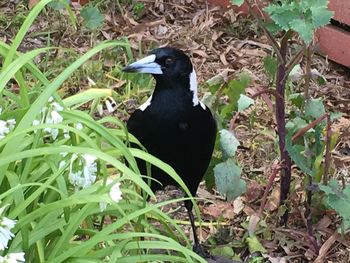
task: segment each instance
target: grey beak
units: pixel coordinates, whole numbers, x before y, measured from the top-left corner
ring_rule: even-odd
[[[159,74],[163,74],[163,72],[160,65],[159,64],[155,62],[156,56],[153,54],[152,54],[129,65],[123,68],[122,71],[130,73],[142,73]]]

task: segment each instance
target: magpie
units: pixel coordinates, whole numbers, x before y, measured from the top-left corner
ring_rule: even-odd
[[[149,153],[157,157],[174,168],[174,169],[184,182],[194,197],[198,187],[208,167],[214,147],[216,135],[216,123],[209,108],[199,101],[197,93],[197,80],[194,68],[188,56],[181,50],[170,47],[163,47],[151,51],[148,56],[133,63],[121,69],[125,72],[148,73],[152,74],[156,82],[153,93],[130,117],[127,123],[127,130],[139,140]],[[151,166],[151,176],[156,180],[151,180],[151,190],[156,191],[167,185],[176,185],[175,181],[168,175],[158,168]],[[197,236],[192,209],[194,204],[189,200],[185,200],[185,204],[191,224],[194,236],[194,251],[204,255]],[[142,174],[146,174],[146,164],[138,159],[138,165]]]

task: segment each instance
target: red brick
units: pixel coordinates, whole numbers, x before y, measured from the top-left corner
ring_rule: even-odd
[[[345,66],[350,67],[350,33],[337,27],[332,25],[327,26],[319,29],[316,33],[316,39],[317,45],[321,52],[321,53],[325,55],[330,59],[336,62]]]
[[[329,5],[328,4],[329,9],[335,12],[334,15],[334,19],[345,24],[350,25],[350,0],[330,0]]]

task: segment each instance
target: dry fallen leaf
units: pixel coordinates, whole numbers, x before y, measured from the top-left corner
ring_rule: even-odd
[[[273,211],[277,209],[279,207],[279,203],[280,189],[278,188],[274,188],[266,204],[265,208],[269,210],[269,211]]]
[[[256,229],[257,225],[260,220],[260,218],[255,214],[251,216],[250,215],[249,222],[248,231],[250,235],[253,235]]]
[[[203,207],[203,214],[205,214],[211,216],[215,218],[223,217],[225,219],[232,220],[237,215],[236,211],[240,212],[241,211],[243,210],[244,206],[242,201],[236,201],[236,210],[235,207],[235,202],[229,202],[217,200],[212,204],[207,207]]]

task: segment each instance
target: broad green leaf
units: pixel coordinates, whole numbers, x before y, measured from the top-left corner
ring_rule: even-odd
[[[310,116],[316,119],[317,118],[326,113],[323,102],[321,99],[313,99],[308,101],[305,108],[305,112],[307,116]]]
[[[292,103],[294,105],[299,108],[302,108],[300,107],[304,104],[304,100],[305,101],[302,93],[293,93],[288,96],[288,98]]]
[[[247,240],[249,250],[251,254],[257,252],[265,253],[267,252],[266,250],[255,235],[254,236],[248,237],[247,236],[246,242]]]
[[[327,7],[328,1],[322,0],[318,1],[314,0],[301,0],[299,1],[281,1],[277,4],[271,4],[264,8],[264,11],[268,13],[275,24],[279,26],[281,30],[292,30],[298,33],[301,38],[307,43],[311,42],[313,34],[316,29],[329,23],[330,19],[333,14]]]
[[[326,193],[327,197],[326,199],[326,203],[332,208],[343,218],[345,227],[349,227],[350,219],[350,205],[349,207],[350,199],[350,185],[346,185],[345,189],[341,190],[336,180],[332,179],[329,183],[328,185],[319,185],[319,187],[322,191]]]
[[[92,30],[102,26],[104,18],[102,14],[100,12],[96,7],[87,7],[81,10],[81,16],[84,18],[86,25],[87,28],[92,29]]]
[[[319,5],[317,6],[312,6],[310,9],[312,13],[312,19],[314,27],[315,28],[317,28],[328,24],[330,21],[334,13],[323,6]]]
[[[206,84],[210,86],[208,87],[220,85],[224,83],[225,81],[223,76],[219,74],[211,78],[206,81]]]
[[[290,22],[290,28],[298,33],[299,33],[300,37],[307,43],[310,43],[312,39],[313,35],[313,32],[314,28],[311,22],[306,21],[302,19],[296,19]]]
[[[48,4],[49,7],[57,11],[60,10],[64,9],[65,7],[65,5],[62,0],[55,0]],[[67,2],[69,2],[68,0]]]
[[[241,6],[244,2],[244,0],[230,0],[231,4]]]
[[[218,157],[213,156],[211,160],[207,170],[204,176],[204,179],[206,187],[208,190],[212,190],[215,185],[214,168],[217,164],[221,162],[221,158],[216,158]]]
[[[293,145],[292,142],[291,138],[292,138],[293,131],[289,131],[286,137],[286,148],[291,158],[294,162],[301,170],[310,175],[314,174],[313,173],[311,169],[308,165],[308,160],[303,153],[304,153],[305,149],[305,147],[297,144]]]
[[[203,96],[201,101],[207,106],[210,108],[212,108],[216,100],[216,97],[209,92],[206,92]]]
[[[240,178],[241,170],[235,163],[232,159],[229,159],[224,162],[220,163],[214,167],[214,173],[217,189],[222,196],[226,196],[227,200],[232,200],[244,193],[245,193],[246,189],[246,182]]]
[[[299,117],[296,117],[287,122],[286,127],[288,130],[289,131],[295,132],[304,127],[307,126],[308,123],[303,119]],[[307,131],[310,132],[314,131],[315,130],[311,129]]]
[[[294,3],[287,3],[283,2],[281,5],[277,4],[271,4],[264,8],[264,12],[265,10],[270,16],[274,22],[284,30],[289,30],[290,28],[290,22],[300,17],[300,13],[299,13],[297,8]]]
[[[240,94],[240,97],[238,101],[238,111],[241,112],[248,108],[249,107],[254,104],[254,100],[247,96],[243,94]]]
[[[225,129],[223,129],[219,131],[220,135],[220,149],[222,150],[223,154],[223,158],[226,159],[232,157],[234,157],[237,150],[237,148],[240,144],[239,142],[233,133],[233,132],[230,131]]]
[[[235,254],[232,248],[228,246],[219,246],[217,247],[216,247],[210,251],[211,253],[209,254],[216,256],[223,256],[227,258],[231,258],[234,257]]]
[[[250,77],[248,74],[244,73],[239,76],[239,79],[230,80],[227,85],[227,88],[225,88],[224,93],[229,96],[231,103],[230,102],[231,106],[235,111],[238,108],[237,103],[240,96],[240,95],[245,93],[245,90],[248,86],[250,82]]]

